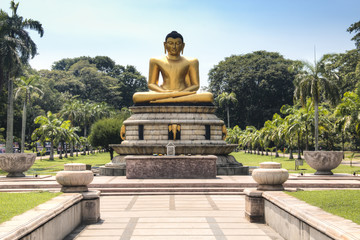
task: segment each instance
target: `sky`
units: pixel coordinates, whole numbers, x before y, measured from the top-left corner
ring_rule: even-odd
[[[39,54],[29,62],[34,69],[50,69],[53,63],[62,59],[83,56],[108,56],[118,64],[135,66],[140,73],[147,77],[150,58],[164,55],[163,43],[167,34],[174,29],[183,35],[185,44],[184,56],[198,58],[200,63],[200,74],[201,86],[208,86],[208,71],[228,56],[245,54],[260,50],[278,52],[288,59],[314,61],[314,46],[317,58],[328,53],[343,53],[356,47],[351,39],[353,35],[345,31],[351,24],[360,20],[360,0],[208,0],[90,0],[20,0],[18,15],[40,21],[44,29],[44,35],[41,39],[36,33],[30,31],[31,36],[37,45]],[[0,0],[0,8],[10,14],[10,0]]]

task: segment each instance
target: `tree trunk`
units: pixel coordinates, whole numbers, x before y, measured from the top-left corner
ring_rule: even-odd
[[[305,148],[307,152],[308,150],[309,140],[309,136],[307,126],[306,127],[306,132],[305,130],[306,136],[306,145]]]
[[[275,156],[276,158],[279,157],[278,150],[276,146],[275,151],[276,151]]]
[[[293,155],[292,148],[289,149],[289,155],[290,153],[289,158],[290,159],[294,159]]]
[[[54,144],[53,140],[51,140],[50,145],[51,145],[50,148],[50,155],[49,160],[54,160]]]
[[[314,102],[315,116],[315,135],[314,133],[315,139],[315,151],[318,151],[318,133],[319,135],[318,128],[318,116],[319,118],[318,113],[318,98],[317,100],[315,96]]]
[[[68,152],[67,144],[65,141],[64,144],[65,142],[64,147],[65,156],[63,157],[68,158],[68,156],[67,152]]]
[[[109,150],[111,161],[113,158],[113,153],[114,151],[110,146]]]
[[[73,157],[74,156],[73,152],[74,154],[74,144],[72,141],[70,144],[70,157]]]
[[[14,113],[13,104],[13,100],[14,96],[13,95],[13,80],[8,77],[8,94],[7,113],[7,121],[6,140],[6,147],[5,152],[8,153],[13,153],[13,117]]]
[[[344,134],[342,132],[342,146],[343,156],[343,160],[345,158],[344,147],[344,142],[345,142],[344,138]]]
[[[227,118],[228,128],[230,128],[230,123],[229,110],[229,106],[226,107],[227,113]]]
[[[298,131],[298,159],[301,159],[301,151],[300,142],[301,144],[300,138],[300,134]]]
[[[24,153],[25,147],[25,138],[26,122],[27,109],[26,106],[26,100],[25,98],[23,106],[22,123],[21,140],[21,153]]]
[[[85,123],[84,130],[84,137],[87,138],[87,126]],[[86,155],[86,151],[88,147],[87,142],[88,141],[86,141],[84,149],[84,155]]]
[[[60,152],[59,159],[62,159],[64,157],[62,156],[63,150],[63,143],[64,142],[60,141]]]

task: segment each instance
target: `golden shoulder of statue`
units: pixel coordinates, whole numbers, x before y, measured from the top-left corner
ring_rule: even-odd
[[[148,86],[150,92],[138,92],[133,95],[133,103],[144,103],[148,102],[153,103],[159,103],[182,102],[194,103],[198,102],[209,103],[213,102],[213,96],[210,92],[200,93],[195,93],[199,88],[199,64],[198,60],[194,58],[192,59],[181,56],[180,55],[183,51],[185,44],[182,35],[175,31],[173,31],[166,36],[164,44],[165,52],[169,54],[161,58],[151,58],[150,60]],[[163,80],[163,84],[159,86],[159,74],[161,73]]]

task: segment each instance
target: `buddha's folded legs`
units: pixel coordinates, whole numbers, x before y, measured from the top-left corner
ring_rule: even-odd
[[[179,102],[183,102],[200,103],[209,103],[213,102],[213,96],[211,93],[207,92],[205,93],[201,93],[184,96],[167,98],[151,101],[151,103],[164,103]]]
[[[149,102],[166,99],[180,97],[190,95],[194,95],[197,93],[195,92],[138,92],[133,95],[133,101],[134,103]]]

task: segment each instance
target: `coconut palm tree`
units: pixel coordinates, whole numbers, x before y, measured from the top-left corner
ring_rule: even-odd
[[[241,135],[240,141],[243,147],[247,147],[248,151],[248,152],[252,154],[253,140],[255,135],[253,134],[258,130],[253,126],[247,126],[245,130],[242,133],[242,137]]]
[[[225,106],[227,114],[227,127],[230,128],[230,122],[229,109],[230,103],[235,103],[237,102],[236,95],[234,92],[231,92],[230,94],[226,92],[222,92],[217,98],[217,102],[218,101],[220,107]]]
[[[78,132],[80,130],[79,127],[74,127],[70,125],[68,129],[67,128],[66,142],[70,143],[70,147],[71,146],[75,146],[76,143],[80,141],[80,139],[77,133],[75,132]],[[73,147],[71,149],[71,155],[69,156],[73,157]]]
[[[33,131],[32,135],[32,139],[35,140],[39,140],[43,143],[47,141],[51,142],[50,143],[50,156],[49,160],[54,160],[54,148],[55,144],[57,146],[59,138],[57,137],[62,134],[63,130],[61,126],[63,122],[62,119],[59,119],[53,114],[49,111],[48,113],[47,111],[47,116],[39,116],[34,119],[35,124],[40,124],[40,127],[39,127]]]
[[[324,65],[324,57],[313,65],[307,62],[303,62],[303,69],[296,77],[294,83],[295,87],[294,96],[296,99],[300,99],[301,103],[305,106],[306,97],[310,96],[314,104],[315,116],[314,118],[315,122],[315,129],[314,133],[315,139],[315,150],[318,150],[319,123],[319,103],[322,97],[329,100],[333,103],[337,101],[339,97],[338,88],[334,80],[337,78],[337,75],[327,70]]]
[[[279,157],[278,150],[278,148],[282,139],[280,137],[281,133],[281,129],[280,127],[282,123],[283,125],[284,120],[279,114],[275,113],[273,116],[273,118],[270,122],[270,120],[264,123],[267,123],[267,127],[269,128],[270,137],[275,146],[275,157]]]
[[[60,131],[58,135],[57,136],[57,143],[58,141],[61,145],[60,154],[59,158],[62,159],[62,154],[64,150],[64,157],[67,158],[67,147],[68,143],[73,143],[77,141],[79,141],[79,136],[75,133],[80,130],[79,129],[78,127],[73,127],[71,121],[69,120],[61,122]]]
[[[335,110],[334,114],[337,119],[335,123],[335,125],[336,131],[341,133],[342,143],[342,149],[344,152],[344,148],[345,138],[351,128],[355,129],[356,131],[360,130],[359,112],[360,106],[360,101],[359,97],[356,93],[352,92],[346,92],[343,97],[340,104],[338,104]]]
[[[232,129],[230,128],[227,130],[228,134],[227,132],[226,142],[230,144],[239,144],[239,139],[242,132],[241,128],[237,125],[232,128]]]
[[[18,86],[15,93],[15,100],[23,91],[24,95],[23,109],[22,116],[22,121],[21,142],[21,153],[23,153],[25,148],[25,132],[26,128],[27,108],[27,104],[30,103],[31,98],[32,94],[37,93],[42,97],[44,93],[43,92],[37,85],[37,81],[39,80],[39,76],[31,76],[27,78],[25,77],[21,77],[17,79],[16,85]]]
[[[65,118],[66,119],[70,120],[71,124],[71,127],[79,126],[80,124],[81,117],[82,111],[81,112],[82,105],[81,101],[73,98],[68,101],[64,103],[60,112],[59,113],[60,116]],[[74,141],[70,141],[70,156],[73,157],[74,145]]]
[[[10,153],[13,152],[12,146],[13,142],[13,81],[15,77],[19,76],[21,70],[21,66],[28,63],[29,59],[34,57],[37,53],[37,48],[26,29],[34,30],[42,37],[44,32],[40,22],[30,19],[25,19],[17,14],[19,3],[16,3],[12,0],[10,3],[10,8],[13,14],[10,16],[4,11],[0,10],[0,87],[3,83],[7,83],[8,87],[7,119],[6,152]]]

